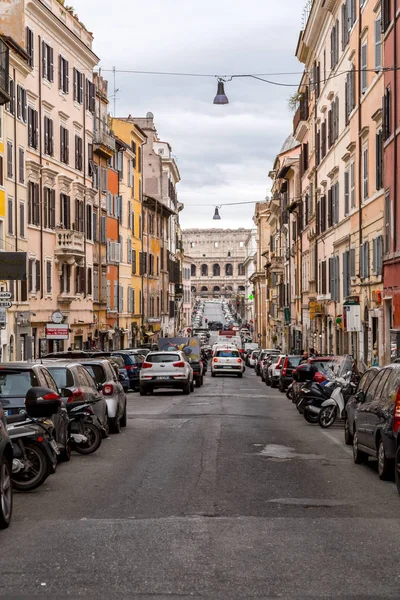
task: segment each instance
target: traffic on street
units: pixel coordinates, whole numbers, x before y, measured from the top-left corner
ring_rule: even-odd
[[[147,395],[127,391],[123,422],[114,435],[103,431],[97,451],[85,452],[90,442],[88,422],[101,429],[100,417],[85,411],[92,405],[74,396],[83,428],[71,428],[70,459],[59,462],[45,480],[28,492],[15,485],[11,526],[0,532],[2,565],[0,596],[160,598],[386,598],[398,596],[396,546],[399,533],[399,499],[395,479],[395,456],[389,455],[388,432],[382,432],[374,452],[358,429],[369,391],[378,388],[386,398],[384,383],[398,378],[397,365],[360,374],[349,357],[325,357],[285,356],[273,349],[252,350],[251,335],[226,301],[197,301],[193,316],[193,332],[204,333],[201,349],[205,370],[201,387],[198,383],[174,390],[156,379],[165,366],[183,362],[190,371],[190,337],[181,350],[143,351],[139,384],[158,381]],[[47,429],[50,440],[56,435],[49,425],[49,414],[41,421],[41,411],[47,402],[53,412],[56,392],[46,399],[44,386],[29,388],[24,407],[33,420]],[[79,370],[79,361],[94,374],[100,359],[45,359],[42,369],[52,371],[57,382],[67,368]],[[0,377],[2,402],[13,379],[14,363]],[[325,406],[340,411],[339,391],[344,398],[344,411],[322,415],[324,401],[336,398]],[[25,416],[19,411],[17,418],[2,416],[2,422],[9,430]],[[394,438],[398,416],[396,395],[392,429]],[[7,487],[2,479],[2,511],[4,515]],[[220,321],[223,328],[212,332],[208,324]],[[107,400],[107,381],[97,393]],[[316,393],[328,388],[321,403]],[[20,475],[20,481],[28,486],[30,480]],[[241,369],[231,370],[229,360]],[[281,371],[274,386],[275,371]],[[110,356],[102,362],[112,364]],[[71,418],[70,408],[64,418]]]

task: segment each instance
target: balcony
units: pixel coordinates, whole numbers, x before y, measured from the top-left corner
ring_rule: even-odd
[[[9,49],[2,39],[0,39],[0,105],[3,105],[10,101],[9,88]]]
[[[270,260],[270,271],[272,272],[279,273],[283,273],[284,267],[284,258],[280,256],[277,256],[273,253],[271,253]]]
[[[76,301],[76,295],[71,292],[62,292],[64,293],[60,293],[57,297],[58,305],[67,304],[71,304],[75,299]]]
[[[94,133],[94,146],[93,151],[104,158],[111,158],[114,156],[115,148],[115,138],[108,133],[102,130],[96,130]]]
[[[84,256],[84,233],[73,230],[58,228],[56,228],[56,243],[55,254],[59,259],[63,258],[66,260],[80,258]]]

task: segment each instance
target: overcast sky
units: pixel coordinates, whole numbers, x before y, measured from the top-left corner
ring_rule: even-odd
[[[291,131],[293,115],[288,108],[288,99],[297,87],[276,87],[252,79],[236,79],[224,86],[231,104],[223,106],[212,105],[217,85],[214,78],[177,77],[128,74],[117,74],[117,116],[144,116],[149,110],[154,113],[156,126],[161,139],[170,143],[177,160],[182,180],[178,187],[179,200],[186,205],[181,217],[182,227],[251,227],[254,206],[224,207],[220,210],[222,221],[213,221],[214,206],[226,203],[264,200],[270,185],[268,174],[275,156]],[[94,33],[94,49],[101,60],[100,67],[133,70],[196,73],[223,75],[251,73],[301,72],[302,66],[294,55],[300,29],[303,4],[301,0],[246,0],[203,0],[199,3],[192,0],[73,0],[72,4],[87,28]],[[280,82],[297,84],[300,74],[270,77]],[[102,73],[110,82],[109,91],[113,94],[112,73]]]

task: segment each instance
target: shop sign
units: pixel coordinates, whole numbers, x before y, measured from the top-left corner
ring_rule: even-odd
[[[55,324],[51,323],[46,325],[45,330],[45,334],[47,339],[58,340],[68,340],[69,336],[69,324]]]
[[[0,252],[0,280],[27,280],[27,252]]]
[[[320,303],[314,301],[310,301],[309,304],[309,309],[310,313],[309,315],[310,319],[314,319],[318,316],[322,316],[324,313],[323,305]]]
[[[361,317],[361,310],[359,304],[345,304],[343,308],[344,308],[345,322],[345,328],[347,332],[362,332]]]

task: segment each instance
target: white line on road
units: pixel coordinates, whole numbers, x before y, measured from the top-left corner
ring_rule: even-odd
[[[341,449],[345,451],[347,454],[352,455],[352,451],[344,445],[344,443],[336,438],[331,434],[326,431],[321,432],[333,442],[337,445],[341,447]]]

